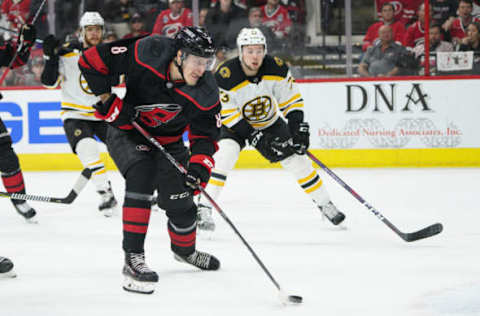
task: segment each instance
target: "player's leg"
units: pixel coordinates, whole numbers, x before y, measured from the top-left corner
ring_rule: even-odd
[[[99,122],[72,119],[64,120],[64,128],[69,142],[73,151],[78,157],[85,168],[90,168],[92,171],[92,181],[96,187],[97,192],[100,194],[101,200],[100,204],[98,208],[106,217],[112,216],[116,211],[117,202],[112,191],[110,181],[108,181],[104,164],[100,157],[100,153],[97,141],[94,139],[95,131],[95,125]]]
[[[326,217],[335,225],[337,225],[345,219],[345,215],[337,209],[331,200],[329,195],[318,173],[313,167],[311,162],[306,155],[299,155],[295,153],[280,161],[282,167],[292,173],[304,192],[311,198]],[[271,133],[285,140],[289,139],[291,137],[289,128],[285,121],[279,119],[270,127],[266,129],[266,132]]]
[[[0,170],[2,181],[7,192],[12,193],[17,193],[26,194],[25,185],[22,172],[19,163],[18,157],[12,147],[12,140],[2,120],[0,118]],[[25,218],[29,223],[36,223],[36,211],[24,200],[11,199],[12,202],[17,212]]]
[[[157,152],[157,167],[160,171],[157,189],[158,193],[158,206],[165,210],[168,218],[168,230],[171,242],[171,248],[177,260],[190,264],[203,270],[217,270],[220,266],[219,260],[214,256],[207,253],[196,250],[196,218],[197,208],[193,200],[192,192],[185,186],[185,176],[178,171],[165,157],[162,153]],[[169,146],[165,146],[166,150],[178,161],[183,165],[186,165],[189,156],[187,150],[182,143],[176,143]]]
[[[224,186],[229,172],[233,169],[241,150],[245,145],[245,140],[241,139],[230,130],[222,126],[220,141],[218,143],[219,149],[214,155],[215,167],[212,171],[209,181],[206,187],[206,191],[216,202]],[[198,204],[197,223],[199,230],[206,231],[214,231],[215,225],[212,215],[212,206],[206,198],[202,196],[200,196]]]
[[[13,278],[17,276],[13,270],[14,265],[12,261],[9,259],[5,257],[0,256],[0,279],[3,278]]]
[[[317,171],[313,167],[311,161],[304,155],[299,155],[295,154],[279,162],[283,167],[294,175],[298,183],[304,191],[316,204],[321,211],[334,225],[337,225],[345,219],[345,215],[337,209],[331,200],[329,195]]]
[[[136,149],[140,148],[134,137],[136,135],[113,128],[108,132],[107,143],[108,149],[111,156],[125,180],[125,193],[124,202],[122,210],[123,228],[123,240],[122,247],[125,253],[125,259],[123,273],[125,280],[123,286],[124,290],[147,294],[153,293],[155,287],[155,283],[158,282],[158,275],[148,267],[145,261],[145,256],[144,245],[149,223],[151,201],[155,180],[155,165],[152,153],[148,151],[141,151]]]

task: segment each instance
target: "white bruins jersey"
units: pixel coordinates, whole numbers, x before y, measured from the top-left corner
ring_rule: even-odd
[[[59,59],[59,75],[56,82],[53,86],[45,86],[48,88],[56,88],[59,84],[61,87],[61,120],[72,119],[99,121],[94,115],[95,110],[93,107],[99,100],[90,89],[78,66],[78,61],[82,53],[80,46],[73,44],[78,47],[69,47],[70,43],[64,44],[64,48],[70,48],[68,53],[61,55]]]
[[[247,77],[243,71],[238,57],[230,60],[219,66],[215,75],[220,92],[222,123],[226,126],[230,128],[236,124],[243,118],[255,129],[264,129],[272,125],[279,118],[282,113],[285,118],[291,111],[303,111],[304,103],[296,83],[287,65],[279,58],[266,55],[260,68],[258,74],[254,77]]]

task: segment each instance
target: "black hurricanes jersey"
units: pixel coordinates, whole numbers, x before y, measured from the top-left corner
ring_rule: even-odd
[[[136,121],[154,136],[163,144],[174,142],[180,139],[184,131],[188,129],[192,154],[203,154],[212,155],[216,150],[216,141],[219,135],[220,119],[220,106],[218,89],[214,77],[208,70],[195,86],[187,86],[184,81],[174,81],[170,79],[169,66],[176,54],[175,40],[156,35],[146,37],[129,39],[99,45],[86,51],[79,61],[80,68],[88,83],[90,89],[97,95],[110,92],[112,83],[111,78],[124,74],[126,78],[126,94],[124,98],[124,106],[134,106],[140,114]]]

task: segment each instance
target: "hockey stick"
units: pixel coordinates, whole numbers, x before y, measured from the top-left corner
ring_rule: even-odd
[[[250,252],[256,261],[267,275],[272,282],[278,290],[280,298],[283,304],[288,302],[292,303],[301,303],[303,299],[301,296],[293,295],[286,295],[283,291],[279,284],[260,259],[256,253],[240,233],[233,223],[219,206],[210,196],[202,186],[198,186],[198,188],[202,194],[206,197],[216,210],[229,225],[247,248]],[[187,171],[184,166],[177,161],[160,143],[136,122],[132,122],[132,124],[135,128],[139,132],[162,152],[169,161],[183,174],[187,174]]]
[[[2,84],[10,70],[18,55],[19,51],[19,49],[17,48],[14,55],[11,60],[8,66],[5,70],[0,78],[0,85]],[[38,17],[43,7],[46,2],[46,0],[43,0],[34,17],[31,23],[33,26]]]
[[[76,198],[83,189],[89,180],[92,174],[92,172],[89,168],[85,168],[81,173],[80,177],[78,178],[69,194],[66,197],[62,198],[51,197],[26,194],[14,193],[0,192],[0,197],[4,197],[13,199],[26,200],[54,203],[67,204],[71,204]]]
[[[307,152],[308,157],[322,168],[326,172],[346,190],[350,193],[362,204],[374,214],[378,218],[406,242],[410,242],[430,237],[438,234],[443,231],[443,227],[441,223],[436,223],[422,229],[418,231],[410,233],[405,233],[401,231],[386,218],[375,208],[363,199],[360,195],[341,179],[330,169],[313,155],[308,150]]]

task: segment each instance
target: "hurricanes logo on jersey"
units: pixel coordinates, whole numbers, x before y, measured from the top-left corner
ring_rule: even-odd
[[[79,79],[79,85],[82,91],[90,95],[94,95],[94,94],[89,87],[87,82],[85,78],[84,78],[82,74],[80,74]]]
[[[161,125],[166,124],[173,119],[181,112],[182,108],[179,104],[154,104],[152,105],[146,105],[138,106],[135,108],[139,113],[140,120],[146,125],[150,127],[157,127]]]
[[[272,99],[268,96],[260,96],[250,101],[242,107],[243,115],[248,120],[252,122],[259,122],[267,120],[272,112],[273,106]]]

